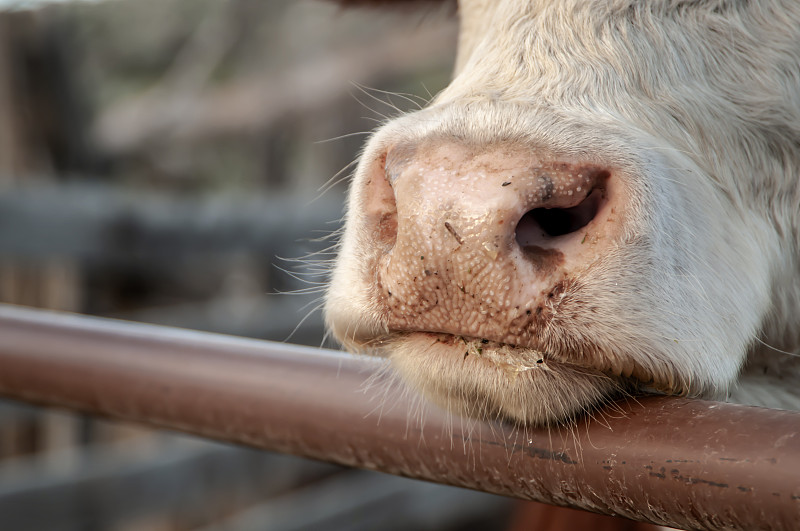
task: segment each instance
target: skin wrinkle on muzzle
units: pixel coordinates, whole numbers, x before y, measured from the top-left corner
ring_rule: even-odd
[[[460,3],[462,27],[455,78],[425,109],[387,122],[368,141],[351,186],[346,228],[325,304],[331,332],[349,349],[387,356],[406,381],[452,411],[465,415],[501,417],[528,424],[563,421],[619,394],[643,391],[733,399],[745,403],[797,408],[800,373],[790,354],[800,347],[800,269],[798,265],[800,201],[800,95],[800,22],[800,5],[776,1],[757,5],[707,1],[678,8],[665,0],[583,3],[575,1],[467,0]],[[736,49],[722,35],[736,35]]]

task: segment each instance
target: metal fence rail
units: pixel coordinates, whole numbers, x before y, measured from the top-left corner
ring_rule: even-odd
[[[337,353],[183,330],[0,306],[0,396],[150,424],[226,441],[380,471],[679,527],[695,529],[797,529],[800,524],[800,413],[691,400],[651,397],[619,404],[595,421],[583,421],[569,428],[516,430],[503,424],[460,420],[427,405],[421,415],[418,401],[399,393],[387,399],[381,384],[365,390],[364,382],[380,363]]]

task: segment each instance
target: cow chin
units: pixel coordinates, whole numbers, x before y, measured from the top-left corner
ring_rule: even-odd
[[[484,419],[496,418],[526,425],[540,425],[568,421],[593,409],[625,389],[625,383],[621,378],[605,374],[599,370],[572,365],[555,360],[539,350],[512,346],[484,340],[423,332],[402,333],[383,343],[393,366],[404,380],[423,392],[429,399],[449,411],[462,416]]]

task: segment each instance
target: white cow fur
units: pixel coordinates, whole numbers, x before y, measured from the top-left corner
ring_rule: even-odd
[[[457,412],[494,414],[529,423],[549,422],[570,416],[630,382],[656,391],[719,398],[774,407],[800,408],[798,356],[800,343],[800,3],[795,0],[722,1],[646,0],[464,0],[458,5],[462,25],[454,80],[425,110],[394,119],[377,131],[367,145],[352,184],[346,228],[325,306],[330,328],[348,348],[386,354],[409,381]],[[536,377],[507,381],[482,365],[458,366],[429,353],[390,330],[375,291],[375,263],[387,250],[375,246],[374,229],[363,221],[364,185],[377,158],[399,142],[421,143],[436,136],[476,145],[506,142],[543,149],[561,158],[609,165],[631,193],[630,214],[623,239],[582,274],[559,308],[561,318],[551,338],[539,345],[555,364],[562,362],[608,375],[587,383],[569,372],[546,381]],[[499,408],[469,403],[476,388]],[[581,351],[581,338],[590,334],[599,347],[589,353]],[[589,301],[601,310],[599,315],[587,315],[581,304]]]

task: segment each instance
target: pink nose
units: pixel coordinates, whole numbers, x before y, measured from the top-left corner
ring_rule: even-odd
[[[414,147],[394,147],[378,165],[365,191],[365,207],[378,243],[385,251],[377,265],[377,285],[391,329],[450,333],[521,345],[529,343],[537,320],[552,314],[575,273],[593,265],[607,250],[620,230],[615,215],[611,170],[601,166],[547,159],[523,148],[511,146],[472,147],[455,143],[441,142]]]

